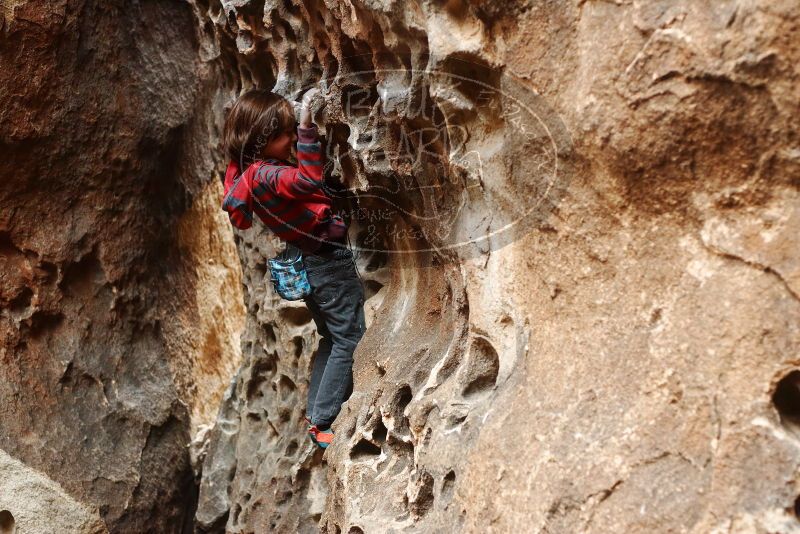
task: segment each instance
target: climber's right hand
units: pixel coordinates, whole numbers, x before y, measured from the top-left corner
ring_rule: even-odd
[[[318,88],[311,88],[303,95],[300,112],[300,126],[306,128],[311,126],[312,122],[312,112],[311,108],[314,100],[320,93]]]

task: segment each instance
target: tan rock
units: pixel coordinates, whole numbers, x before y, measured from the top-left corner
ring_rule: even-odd
[[[195,38],[195,18],[188,5],[163,2],[112,5],[104,2],[21,0],[3,3],[0,25],[0,233],[0,448],[58,485],[74,510],[48,530],[45,523],[69,507],[44,492],[49,486],[33,485],[17,497],[0,490],[0,499],[11,499],[18,532],[71,532],[85,522],[84,507],[97,511],[110,532],[180,532],[189,527],[197,488],[188,445],[199,428],[216,418],[218,402],[240,357],[238,332],[243,325],[241,285],[231,232],[218,208],[221,189],[215,170],[220,158],[208,148],[208,139],[222,111],[215,103],[215,72],[202,63]],[[34,510],[42,511],[35,530],[27,530]],[[7,475],[0,469],[0,486]]]
[[[796,1],[699,4],[695,2],[391,2],[304,4],[238,2],[200,12],[216,29],[211,43],[236,88],[260,85],[294,97],[304,85],[322,79],[327,106],[316,115],[330,148],[331,172],[357,196],[346,208],[377,211],[394,201],[390,218],[354,220],[352,236],[359,249],[389,248],[386,254],[364,251],[359,260],[369,291],[370,326],[355,355],[356,387],[336,422],[334,443],[322,456],[305,437],[301,417],[315,336],[302,310],[277,300],[263,280],[263,263],[277,248],[259,229],[238,235],[248,307],[244,362],[206,461],[198,516],[201,525],[239,532],[267,530],[317,532],[796,532],[799,397],[794,386],[800,350],[797,129],[800,52],[794,38],[800,14]],[[246,31],[248,50],[232,50]],[[403,133],[426,132],[414,143]]]
[[[34,534],[47,534],[55,532],[66,534],[100,534],[109,532],[96,509],[92,509],[74,500],[55,482],[45,475],[26,466],[0,450],[0,528],[1,532],[10,534],[14,532]]]

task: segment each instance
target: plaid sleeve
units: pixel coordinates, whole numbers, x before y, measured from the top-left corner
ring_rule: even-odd
[[[252,225],[253,204],[253,199],[246,174],[236,177],[236,179],[232,185],[225,194],[222,205],[222,209],[228,213],[231,224],[235,227],[241,229],[249,229]]]
[[[298,127],[297,157],[298,167],[285,166],[276,168],[275,172],[268,175],[271,179],[270,188],[279,196],[283,198],[300,200],[317,191],[322,187],[324,181],[323,176],[323,155],[316,124],[308,128]]]

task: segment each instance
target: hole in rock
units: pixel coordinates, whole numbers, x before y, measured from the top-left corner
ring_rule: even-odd
[[[351,460],[357,460],[368,459],[375,456],[379,456],[381,453],[381,448],[365,439],[361,439],[353,448],[350,453]]]
[[[656,308],[651,312],[651,316],[649,320],[649,323],[652,327],[652,325],[656,325],[662,318],[662,314],[663,314],[662,308]]]
[[[356,84],[366,84],[374,81],[375,75],[372,60],[372,52],[369,44],[358,40],[354,40],[343,38],[340,43],[342,54],[341,59],[343,63],[343,71],[346,66],[347,80]]]
[[[469,9],[467,4],[462,0],[448,0],[439,2],[451,18],[457,20],[464,20],[469,14]]]
[[[296,386],[294,382],[287,376],[282,374],[278,381],[278,387],[280,398],[281,400],[285,400],[296,390]]]
[[[386,265],[388,260],[388,255],[384,252],[376,251],[370,254],[369,260],[365,268],[365,272],[373,272]]]
[[[10,233],[4,231],[0,233],[0,255],[6,256],[10,256],[16,254],[20,254],[20,250],[16,247],[10,237]]]
[[[271,345],[277,342],[277,340],[274,328],[271,324],[263,324],[262,328],[265,338],[267,344]]]
[[[339,67],[339,62],[333,54],[328,54],[326,59],[324,75],[326,79],[327,84],[330,85],[336,77],[338,73]]]
[[[477,337],[473,340],[470,350],[470,354],[467,366],[464,370],[461,379],[463,387],[463,396],[469,396],[474,395],[488,390],[494,387],[499,371],[499,359],[497,351],[494,347],[487,339],[481,337]]]
[[[43,261],[38,268],[39,272],[43,275],[44,279],[44,283],[48,285],[54,283],[57,277],[58,271],[58,267],[54,264],[49,262]]]
[[[441,495],[447,500],[451,499],[454,484],[456,476],[454,471],[451,469],[444,477],[442,483]]]
[[[414,453],[414,446],[411,442],[405,441],[392,434],[387,440],[387,444],[395,456],[402,457],[413,457]]]
[[[404,414],[405,409],[411,401],[413,397],[412,391],[410,385],[404,385],[396,392],[392,401],[392,413],[398,430],[407,431],[408,429],[408,419]]]
[[[348,140],[351,132],[349,126],[344,123],[333,123],[328,130],[329,131],[326,149],[326,158],[331,162],[338,161],[341,168],[341,176],[334,165],[331,173],[332,183],[336,190],[329,187],[325,190],[331,194],[333,199],[345,196],[339,191],[341,184],[346,183],[355,173],[355,166],[352,160],[351,149]]]
[[[395,396],[395,400],[400,416],[403,412],[412,399],[413,395],[410,386],[406,384],[401,387],[398,391]]]
[[[94,295],[95,289],[105,282],[106,278],[100,262],[94,253],[90,253],[66,268],[60,286],[64,293],[75,297],[88,299]]]
[[[15,531],[15,520],[11,512],[7,510],[2,510],[0,513],[0,534],[13,534]]]
[[[30,339],[36,339],[47,333],[51,333],[60,327],[64,319],[64,315],[60,313],[53,314],[36,310],[30,318]]]
[[[296,16],[300,16],[300,11],[298,7],[293,4],[291,0],[284,0],[283,5],[285,10],[292,15]]]
[[[379,418],[375,427],[372,433],[373,440],[379,443],[383,443],[386,439],[387,435],[387,429],[380,418]]]
[[[302,337],[297,336],[297,337],[292,338],[292,342],[294,349],[294,355],[295,359],[299,359],[302,354],[303,347],[304,341]]]
[[[348,532],[348,534],[364,534],[364,531],[361,527],[357,526],[351,526],[351,527]]]
[[[240,514],[242,510],[241,506],[237,503],[234,507],[232,515],[232,521],[234,524],[238,524]]]
[[[277,371],[277,364],[274,358],[270,357],[267,359],[261,359],[253,366],[250,379],[247,384],[246,397],[249,400],[257,396],[261,397],[264,393],[261,386],[267,381],[268,377],[274,375]]]
[[[380,50],[375,50],[373,60],[374,63],[381,66],[381,70],[377,73],[380,80],[384,83],[397,83],[396,80],[403,78],[393,71],[402,71],[409,63],[409,59],[400,57],[408,52],[409,49],[407,45],[399,44],[391,48],[383,46],[383,43],[378,43],[381,48]]]
[[[433,485],[434,481],[432,476],[426,471],[422,471],[415,483],[416,487],[415,497],[410,503],[409,508],[412,514],[418,517],[424,516],[433,506],[434,501],[433,490]]]
[[[280,26],[283,31],[284,35],[289,42],[293,43],[293,44],[297,42],[296,36],[294,31],[289,23],[283,20],[280,20]]]
[[[357,142],[360,145],[367,144],[371,142],[373,138],[372,134],[368,132],[363,132],[358,135]]]
[[[475,103],[478,108],[487,109],[488,104],[485,100],[488,94],[494,96],[496,91],[486,91],[487,86],[495,89],[500,87],[501,72],[488,64],[485,60],[469,52],[458,52],[450,55],[442,64],[440,70],[449,73],[452,77],[451,81],[462,95]],[[481,105],[477,106],[479,100]]]
[[[227,14],[227,20],[229,28],[233,34],[238,33],[238,25],[237,18],[235,10],[231,9]]]
[[[268,88],[274,86],[276,79],[273,74],[277,69],[277,63],[273,54],[269,46],[270,40],[255,42],[255,51],[247,56],[248,60],[249,74],[254,86],[260,88]],[[292,58],[290,57],[290,64]]]
[[[311,322],[312,318],[310,311],[306,307],[286,307],[281,309],[280,314],[285,321],[291,325],[296,326],[302,326]]]
[[[468,415],[468,412],[455,412],[448,415],[446,422],[448,430],[456,427],[463,423],[466,419]]]
[[[33,295],[33,292],[30,288],[26,287],[10,302],[9,307],[10,311],[17,314],[25,312],[30,306]]]
[[[298,448],[298,443],[296,440],[292,440],[287,447],[285,453],[286,456],[290,456],[294,455]]]
[[[290,421],[292,416],[291,408],[286,407],[280,407],[278,410],[278,421],[281,423],[286,423]]]
[[[276,493],[276,503],[281,504],[288,502],[292,498],[293,494],[293,490],[283,490]]]
[[[401,60],[406,71],[408,81],[410,81],[411,77],[411,72],[413,68],[412,59],[412,53],[410,47],[405,42],[399,42],[396,48],[396,53],[397,57]]]
[[[365,300],[369,299],[375,295],[383,288],[383,284],[380,283],[374,280],[365,280]]]
[[[800,371],[795,370],[791,372],[779,381],[772,396],[772,401],[779,414],[782,423],[796,430],[800,430]]]

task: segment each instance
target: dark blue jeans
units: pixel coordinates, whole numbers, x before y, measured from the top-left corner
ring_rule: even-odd
[[[352,369],[354,352],[366,329],[364,317],[364,289],[356,270],[352,252],[349,248],[336,248],[325,254],[304,254],[304,264],[312,291],[305,299],[321,338],[311,374],[306,411],[313,424],[323,428],[330,426],[340,411],[342,404],[352,391],[353,382]]]

